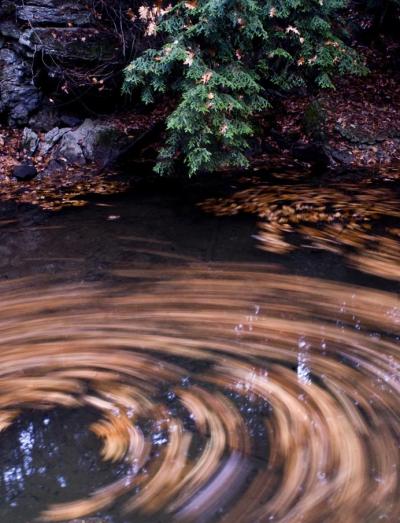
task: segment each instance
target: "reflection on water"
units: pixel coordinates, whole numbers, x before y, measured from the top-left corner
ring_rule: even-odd
[[[83,433],[99,442],[99,454],[108,467],[86,491],[71,488],[68,461],[55,450],[55,455],[62,463],[56,476],[60,491],[68,491],[68,497],[56,496],[54,490],[46,491],[24,521],[34,520],[39,511],[42,521],[62,521],[94,515],[113,517],[112,521],[185,521],[345,523],[400,520],[400,483],[399,478],[400,306],[397,294],[278,272],[269,265],[215,263],[199,264],[187,262],[179,267],[114,270],[114,285],[59,284],[37,279],[23,279],[0,283],[0,411],[1,441],[15,449],[19,457],[2,464],[3,521],[13,521],[13,506],[26,502],[18,492],[25,490],[30,473],[49,462],[35,452],[52,452],[49,440],[39,440],[50,426],[53,413],[89,413],[80,429],[66,415],[62,431],[81,434],[73,446],[79,454]],[[83,461],[80,469],[97,471],[98,466]],[[41,416],[42,430],[37,429],[36,411]],[[16,434],[11,445],[8,435]]]
[[[0,478],[0,520],[16,523],[26,523],[28,513],[33,520],[34,515],[45,509],[49,499],[64,501],[69,501],[102,485],[106,481],[116,477],[123,471],[124,465],[112,471],[106,463],[102,463],[99,455],[100,445],[98,439],[88,430],[90,423],[97,419],[93,411],[74,409],[56,409],[49,411],[29,411],[22,413],[0,438],[1,473]],[[96,475],[92,474],[93,467],[96,467]]]

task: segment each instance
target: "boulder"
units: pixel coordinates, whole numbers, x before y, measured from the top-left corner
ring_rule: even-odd
[[[378,131],[374,129],[369,129],[368,126],[363,126],[355,124],[352,124],[346,127],[338,124],[336,126],[336,131],[349,142],[358,145],[373,145],[382,142],[386,140],[400,137],[400,125],[394,125],[390,123],[385,125],[385,121],[383,120],[382,128]]]
[[[354,157],[352,153],[348,151],[330,148],[329,153],[333,166],[339,165],[344,167],[349,166],[354,162]]]
[[[22,148],[28,155],[33,156],[35,153],[38,147],[39,143],[39,139],[38,135],[31,129],[26,127],[23,129],[22,138],[22,142],[21,144]]]
[[[63,136],[71,130],[70,128],[60,128],[56,127],[51,130],[45,134],[44,139],[40,145],[40,153],[43,155],[47,155],[52,148],[60,141]]]
[[[81,166],[92,163],[102,168],[117,159],[135,140],[134,136],[129,136],[115,123],[99,120],[86,119],[82,124],[74,128],[68,127],[61,128],[55,127],[39,138],[38,134],[28,127],[23,130],[22,146],[25,152],[32,156],[37,153],[48,161],[46,172],[50,173],[61,170],[70,164]],[[24,179],[24,170],[17,169],[15,176],[20,179]],[[25,171],[29,174],[33,171]]]
[[[30,114],[39,109],[42,99],[40,92],[33,83],[31,70],[28,64],[23,61],[12,49],[2,48],[0,51],[0,114],[6,114],[10,125],[24,125],[28,123]]]
[[[38,173],[36,168],[33,165],[29,164],[21,164],[14,167],[13,171],[13,175],[17,180],[22,181],[28,181],[36,177]]]
[[[87,118],[79,127],[63,134],[59,144],[52,153],[55,158],[61,158],[76,164],[81,164],[93,162],[101,167],[106,165],[119,157],[122,152],[126,149],[132,139],[116,126],[100,120],[96,121]]]
[[[78,131],[71,131],[65,134],[56,150],[51,153],[55,159],[63,161],[77,165],[84,165],[86,162],[86,158],[83,149],[83,142],[84,138],[82,134]]]

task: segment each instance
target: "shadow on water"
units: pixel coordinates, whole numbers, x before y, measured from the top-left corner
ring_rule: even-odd
[[[319,523],[398,521],[400,517],[399,435],[400,348],[398,282],[385,275],[358,271],[341,252],[301,248],[282,253],[259,249],[259,218],[244,215],[214,217],[193,206],[196,195],[144,193],[92,200],[86,207],[49,214],[32,207],[0,206],[1,301],[0,308],[0,517],[2,522],[64,521],[125,523],[130,522],[249,522],[264,521]]]

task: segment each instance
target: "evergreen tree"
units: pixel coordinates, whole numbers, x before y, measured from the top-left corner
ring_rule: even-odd
[[[333,88],[332,73],[363,72],[363,67],[356,55],[338,36],[338,12],[344,5],[345,0],[185,0],[166,7],[145,5],[139,9],[138,16],[143,22],[143,29],[154,44],[125,69],[124,91],[129,92],[140,87],[144,103],[153,103],[157,94],[172,93],[177,99],[176,107],[167,120],[167,141],[159,156],[156,170],[160,173],[170,172],[175,160],[183,155],[190,175],[200,171],[217,169],[222,166],[246,166],[248,162],[245,155],[249,137],[253,134],[252,120],[255,114],[270,106],[266,88],[286,91],[312,83],[322,88]]]

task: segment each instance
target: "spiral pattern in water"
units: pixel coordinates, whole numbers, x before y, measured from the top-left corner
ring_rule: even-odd
[[[100,419],[90,427],[103,442],[102,453],[104,460],[127,461],[127,475],[76,502],[50,506],[41,516],[44,521],[61,521],[99,512],[123,497],[125,512],[139,511],[146,514],[169,513],[171,521],[278,522],[348,522],[397,521],[400,516],[398,465],[400,367],[399,340],[400,310],[397,295],[276,273],[266,267],[217,265],[166,270],[161,276],[152,271],[120,272],[118,276],[127,278],[111,290],[79,285],[38,287],[26,280],[1,284],[0,323],[0,429],[5,430],[25,408],[84,407],[97,409]]]

